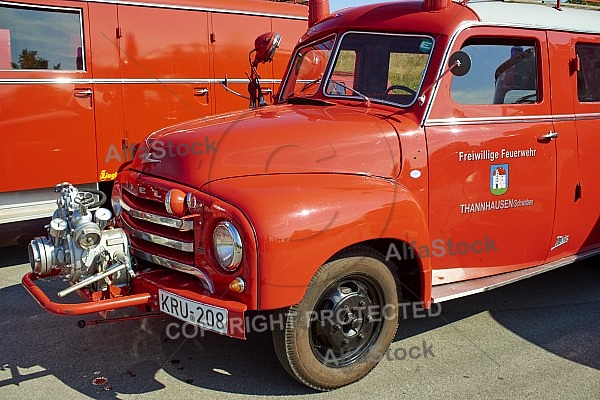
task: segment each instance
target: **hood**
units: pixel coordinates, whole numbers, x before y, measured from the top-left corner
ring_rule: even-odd
[[[345,174],[360,174],[384,177],[396,177],[400,169],[400,148],[398,136],[392,125],[380,117],[350,106],[278,105],[254,110],[248,110],[196,120],[163,129],[152,134],[140,148],[131,167],[135,170],[185,184],[192,187],[199,187],[211,181],[233,177],[268,174],[336,173]]]

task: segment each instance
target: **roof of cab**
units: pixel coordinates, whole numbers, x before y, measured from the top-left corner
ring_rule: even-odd
[[[310,37],[320,36],[339,30],[349,30],[391,32],[416,32],[434,35],[451,35],[459,25],[467,22],[541,29],[589,33],[600,33],[600,8],[576,8],[570,5],[561,5],[562,12],[556,9],[556,2],[539,0],[473,0],[466,2],[453,1],[450,6],[440,11],[425,11],[423,0],[400,0],[392,2],[379,3],[343,9],[333,13],[308,30],[302,41]]]
[[[576,7],[566,4],[561,4],[561,10],[556,9],[556,2],[540,0],[536,1],[490,0],[483,1],[471,0],[466,5],[475,12],[482,22],[505,25],[551,30],[588,33],[600,33],[600,7]]]
[[[303,40],[308,36],[313,37],[339,30],[350,30],[388,32],[415,32],[436,35],[451,34],[460,23],[467,21],[478,21],[477,17],[473,11],[458,3],[453,3],[446,9],[434,12],[426,12],[422,0],[400,0],[392,2],[378,3],[342,9],[332,13],[327,17],[309,29]]]

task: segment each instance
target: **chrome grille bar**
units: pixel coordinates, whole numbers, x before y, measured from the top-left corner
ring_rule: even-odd
[[[214,293],[214,287],[212,281],[200,270],[192,266],[170,259],[145,252],[136,248],[132,247],[131,251],[134,256],[149,262],[184,273],[192,275],[200,279],[205,287],[210,293]]]
[[[194,243],[176,240],[153,234],[137,230],[127,223],[126,219],[122,219],[122,222],[127,232],[134,237],[160,245],[172,248],[178,250],[190,253],[194,253]]]
[[[162,216],[147,212],[136,209],[132,207],[125,201],[121,198],[120,204],[124,211],[126,211],[131,217],[160,225],[177,229],[181,231],[189,231],[193,230],[193,220],[184,220],[178,219]]]

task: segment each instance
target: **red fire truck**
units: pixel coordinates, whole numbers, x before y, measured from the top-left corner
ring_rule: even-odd
[[[245,91],[248,83],[248,53],[252,48],[255,36],[277,30],[282,36],[278,54],[272,64],[260,68],[264,92],[268,94],[276,90],[294,45],[307,27],[307,6],[294,1],[238,0],[226,2],[211,0],[98,1],[90,0],[7,0],[0,3],[0,130],[3,152],[0,163],[0,228],[6,237],[12,222],[51,216],[55,201],[48,194],[58,179],[97,189],[97,182],[112,182],[120,164],[130,158],[136,144],[156,129],[182,121],[248,107],[248,100],[230,94],[221,84],[226,80],[230,90]],[[110,194],[110,184],[100,187]]]
[[[333,389],[360,379],[375,366],[394,337],[398,324],[399,305],[409,300],[431,304],[482,291],[547,271],[600,252],[600,188],[596,166],[600,123],[600,10],[534,2],[407,0],[341,10],[328,16],[326,2],[311,3],[311,26],[294,50],[274,105],[201,119],[159,130],[147,137],[133,160],[119,170],[112,195],[113,218],[98,196],[66,184],[57,186],[60,198],[47,236],[34,239],[29,248],[33,271],[23,278],[24,285],[44,308],[56,314],[85,314],[132,306],[163,312],[204,329],[243,339],[248,328],[246,310],[272,312],[274,347],[284,368],[299,381],[318,390]],[[51,301],[35,283],[36,278],[68,273],[72,285],[59,293],[60,298],[77,291],[89,302],[72,304]]]

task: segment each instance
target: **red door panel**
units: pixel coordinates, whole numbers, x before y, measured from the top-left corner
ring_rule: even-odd
[[[440,284],[523,268],[544,263],[550,244],[554,217],[556,181],[556,149],[554,140],[539,138],[554,131],[551,115],[547,52],[544,33],[509,29],[471,28],[460,34],[454,47],[470,53],[473,65],[468,75],[443,80],[426,126],[429,161],[430,206],[431,262],[433,270],[433,284]]]

